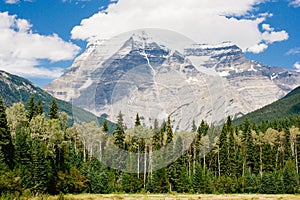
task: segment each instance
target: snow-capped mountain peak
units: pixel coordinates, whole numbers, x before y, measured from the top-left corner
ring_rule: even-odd
[[[115,37],[109,40],[98,41],[93,44],[89,44],[85,52],[80,55],[61,77],[55,80],[44,88],[55,97],[72,102],[76,105],[92,112],[97,115],[107,115],[110,120],[115,120],[118,112],[122,111],[125,116],[125,123],[130,127],[134,122],[134,118],[137,112],[141,116],[142,122],[151,126],[155,118],[162,120],[161,116],[170,115],[173,120],[174,129],[190,129],[193,118],[197,123],[203,119],[209,122],[219,122],[228,115],[237,116],[245,114],[275,101],[300,84],[300,73],[279,68],[265,66],[255,61],[248,60],[240,48],[230,42],[211,45],[207,44],[196,44],[192,41],[182,36],[173,33],[154,30],[140,30],[135,32],[127,33]]]

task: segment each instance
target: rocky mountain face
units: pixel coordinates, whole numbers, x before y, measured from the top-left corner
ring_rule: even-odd
[[[178,36],[169,36],[159,37],[144,31],[139,31],[116,37],[108,41],[99,41],[89,44],[85,52],[75,59],[71,67],[67,69],[61,77],[48,84],[44,89],[57,98],[68,101],[97,115],[102,115],[114,121],[119,111],[123,112],[126,125],[133,126],[136,113],[140,114],[143,124],[152,125],[155,118],[161,122],[170,114],[174,129],[190,129],[192,120],[198,122],[203,119],[212,123],[219,123],[228,115],[238,117],[271,103],[282,97],[300,84],[300,73],[280,68],[265,66],[257,62],[246,59],[241,49],[235,45],[228,42],[215,45],[199,44],[194,44],[190,41],[182,39]]]

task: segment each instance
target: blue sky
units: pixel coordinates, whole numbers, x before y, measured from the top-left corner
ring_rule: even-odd
[[[64,69],[70,66],[74,58],[84,51],[86,44],[98,38],[107,38],[126,31],[143,28],[162,28],[175,31],[185,35],[198,43],[218,43],[224,41],[232,41],[244,50],[248,58],[256,60],[266,65],[283,67],[294,70],[300,70],[300,0],[287,0],[283,1],[265,0],[153,0],[122,0],[116,1],[104,0],[0,0],[0,69],[28,78],[39,86],[43,86],[63,73]]]

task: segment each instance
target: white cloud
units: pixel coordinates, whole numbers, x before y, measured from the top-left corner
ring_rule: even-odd
[[[263,43],[259,44],[257,44],[251,47],[247,48],[247,51],[250,52],[257,54],[262,52],[268,48],[268,45],[267,45]]]
[[[4,0],[5,3],[10,4],[16,4],[20,2],[20,0]],[[36,0],[34,0],[22,0],[25,2],[32,2]]]
[[[290,2],[290,6],[291,5],[297,8],[298,7],[300,7],[300,0],[293,0]]]
[[[289,37],[288,33],[286,31],[282,30],[283,31],[266,31],[262,33],[262,38],[265,42],[270,43],[278,42],[283,41],[288,39]]]
[[[5,3],[10,4],[15,4],[19,2],[19,0],[5,0]]]
[[[80,25],[74,27],[71,32],[74,39],[91,40],[95,37],[104,38],[109,38],[115,35],[125,32],[143,28],[159,28],[166,29],[178,32],[200,43],[216,43],[226,41],[231,41],[239,46],[244,50],[254,47],[255,45],[266,48],[265,46],[275,41],[280,41],[286,38],[286,31],[276,32],[268,25],[265,25],[265,35],[259,30],[259,26],[267,17],[271,17],[272,13],[259,13],[256,17],[249,14],[254,10],[256,5],[266,0],[184,0],[163,0],[119,0],[118,2],[109,6],[106,10],[95,14],[89,18],[82,20]],[[237,16],[249,16],[246,18],[237,18]],[[264,40],[267,41],[263,47],[261,44]]]
[[[295,68],[297,72],[300,72],[300,63],[298,62],[297,61],[294,65],[294,69]]]
[[[67,2],[71,3],[72,2],[87,2],[92,0],[62,0],[63,3]]]
[[[268,31],[274,31],[274,27],[273,29],[269,24],[262,24],[262,26],[263,30]]]
[[[39,68],[37,67],[42,59],[54,62],[73,59],[80,49],[72,43],[63,41],[59,36],[55,34],[47,36],[41,35],[36,33],[32,33],[31,29],[32,25],[27,20],[19,19],[14,15],[10,15],[6,12],[0,13],[0,69],[13,73],[26,76],[37,77],[56,77],[60,75],[63,69],[57,68],[53,69]]]
[[[297,48],[293,48],[289,50],[286,54],[287,55],[295,55],[300,54],[300,47],[295,47]]]

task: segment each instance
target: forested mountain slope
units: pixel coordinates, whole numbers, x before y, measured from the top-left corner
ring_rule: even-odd
[[[268,120],[270,121],[281,119],[286,117],[290,117],[300,115],[300,86],[295,89],[279,100],[272,103],[262,108],[248,114],[242,117],[235,120],[235,123],[240,124],[247,118],[252,122],[259,123],[259,122]]]

